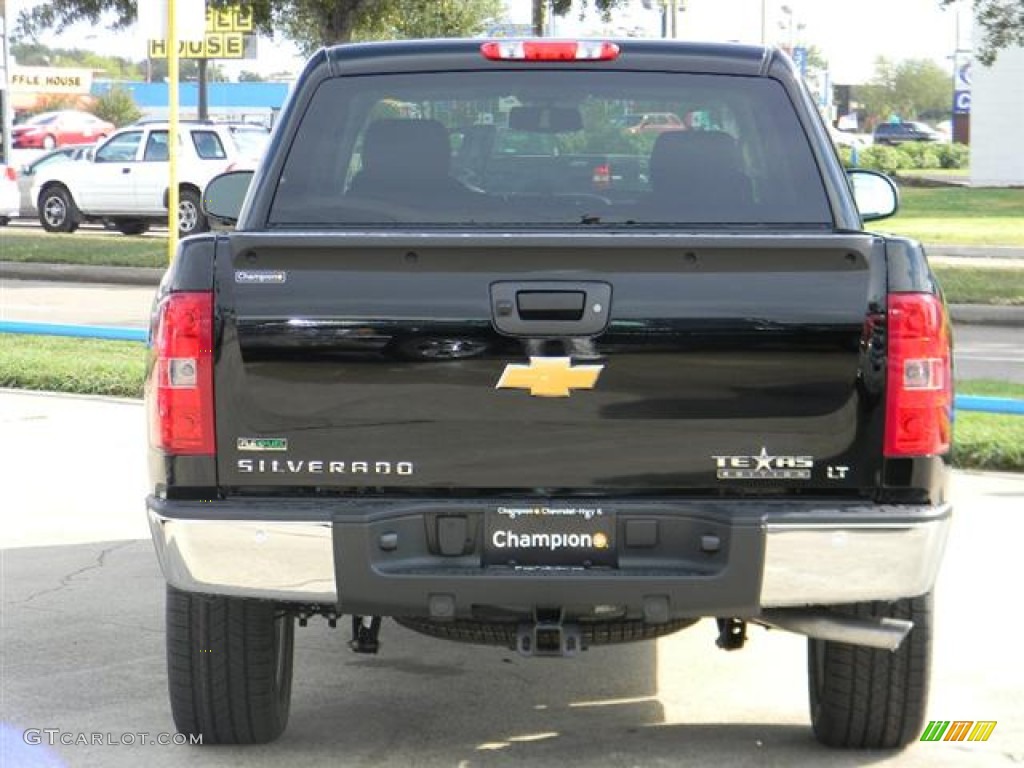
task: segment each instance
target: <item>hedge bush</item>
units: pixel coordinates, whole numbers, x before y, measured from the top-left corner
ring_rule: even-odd
[[[888,174],[892,174],[903,168],[914,168],[913,160],[899,149],[884,145],[873,145],[863,149],[859,153],[859,167]]]
[[[97,100],[92,111],[98,117],[120,127],[137,121],[142,117],[142,113],[128,91],[119,87],[113,87]]]
[[[909,142],[896,147],[884,145],[874,145],[857,149],[856,163],[853,158],[854,152],[848,147],[842,146],[838,148],[841,160],[845,167],[858,167],[892,174],[899,170],[932,169],[962,169],[968,167],[969,157],[969,148],[962,144],[946,144],[915,142]]]
[[[956,169],[967,168],[969,161],[969,148],[967,145],[956,143],[938,145],[939,162],[941,168],[950,169]]]

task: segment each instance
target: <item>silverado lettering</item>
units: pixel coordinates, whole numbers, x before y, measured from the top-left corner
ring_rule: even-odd
[[[238,459],[236,465],[239,473],[292,473],[367,474],[388,475],[392,474],[408,476],[414,474],[414,465],[410,462],[368,461],[354,461],[350,462],[340,461],[267,459]]]
[[[834,747],[900,748],[919,738],[927,705],[933,590],[952,513],[947,489],[952,410],[950,321],[921,245],[864,228],[896,211],[898,190],[883,174],[843,169],[824,123],[789,57],[774,48],[642,40],[465,40],[347,44],[317,51],[295,84],[259,170],[222,173],[203,190],[205,213],[217,231],[183,240],[156,297],[147,383],[152,489],[146,503],[157,554],[167,579],[168,678],[175,727],[208,743],[271,742],[286,728],[292,687],[295,618],[347,616],[356,653],[377,653],[385,618],[436,638],[495,645],[528,656],[571,656],[594,645],[656,639],[712,618],[720,648],[739,649],[757,624],[806,635],[812,731],[821,742]],[[498,696],[515,684],[497,666],[489,685]]]

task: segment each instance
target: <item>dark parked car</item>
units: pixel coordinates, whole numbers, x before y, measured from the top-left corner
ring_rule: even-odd
[[[896,145],[908,142],[941,142],[948,141],[947,137],[940,132],[921,122],[903,122],[899,123],[884,123],[877,126],[874,132],[874,144]]]

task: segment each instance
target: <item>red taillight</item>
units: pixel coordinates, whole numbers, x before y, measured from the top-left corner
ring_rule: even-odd
[[[592,184],[595,189],[606,189],[610,187],[612,179],[610,165],[606,164],[602,164],[594,167],[592,175]]]
[[[481,52],[484,57],[491,60],[558,61],[604,61],[617,59],[620,51],[617,45],[609,42],[578,40],[504,40],[486,42],[481,45]]]
[[[17,173],[15,168],[10,166],[6,166],[4,172],[4,174],[7,179],[11,181],[17,181]]]
[[[152,341],[155,354],[155,368],[151,375],[150,407],[151,411],[150,439],[155,448],[167,454],[213,455],[215,451],[213,374],[213,297],[211,292],[170,293],[159,305],[156,326]]]
[[[949,450],[951,434],[952,376],[950,361],[950,342],[944,308],[940,300],[932,294],[914,293],[896,293],[889,296],[887,319],[888,352],[886,414],[884,452],[887,457],[914,456],[942,454]]]

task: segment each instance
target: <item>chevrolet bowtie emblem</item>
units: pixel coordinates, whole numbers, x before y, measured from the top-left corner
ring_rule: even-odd
[[[529,365],[515,364],[508,364],[495,388],[505,388],[528,389],[531,396],[542,397],[569,397],[572,389],[593,389],[603,369],[604,365],[586,365],[572,366],[570,357],[531,357]]]

